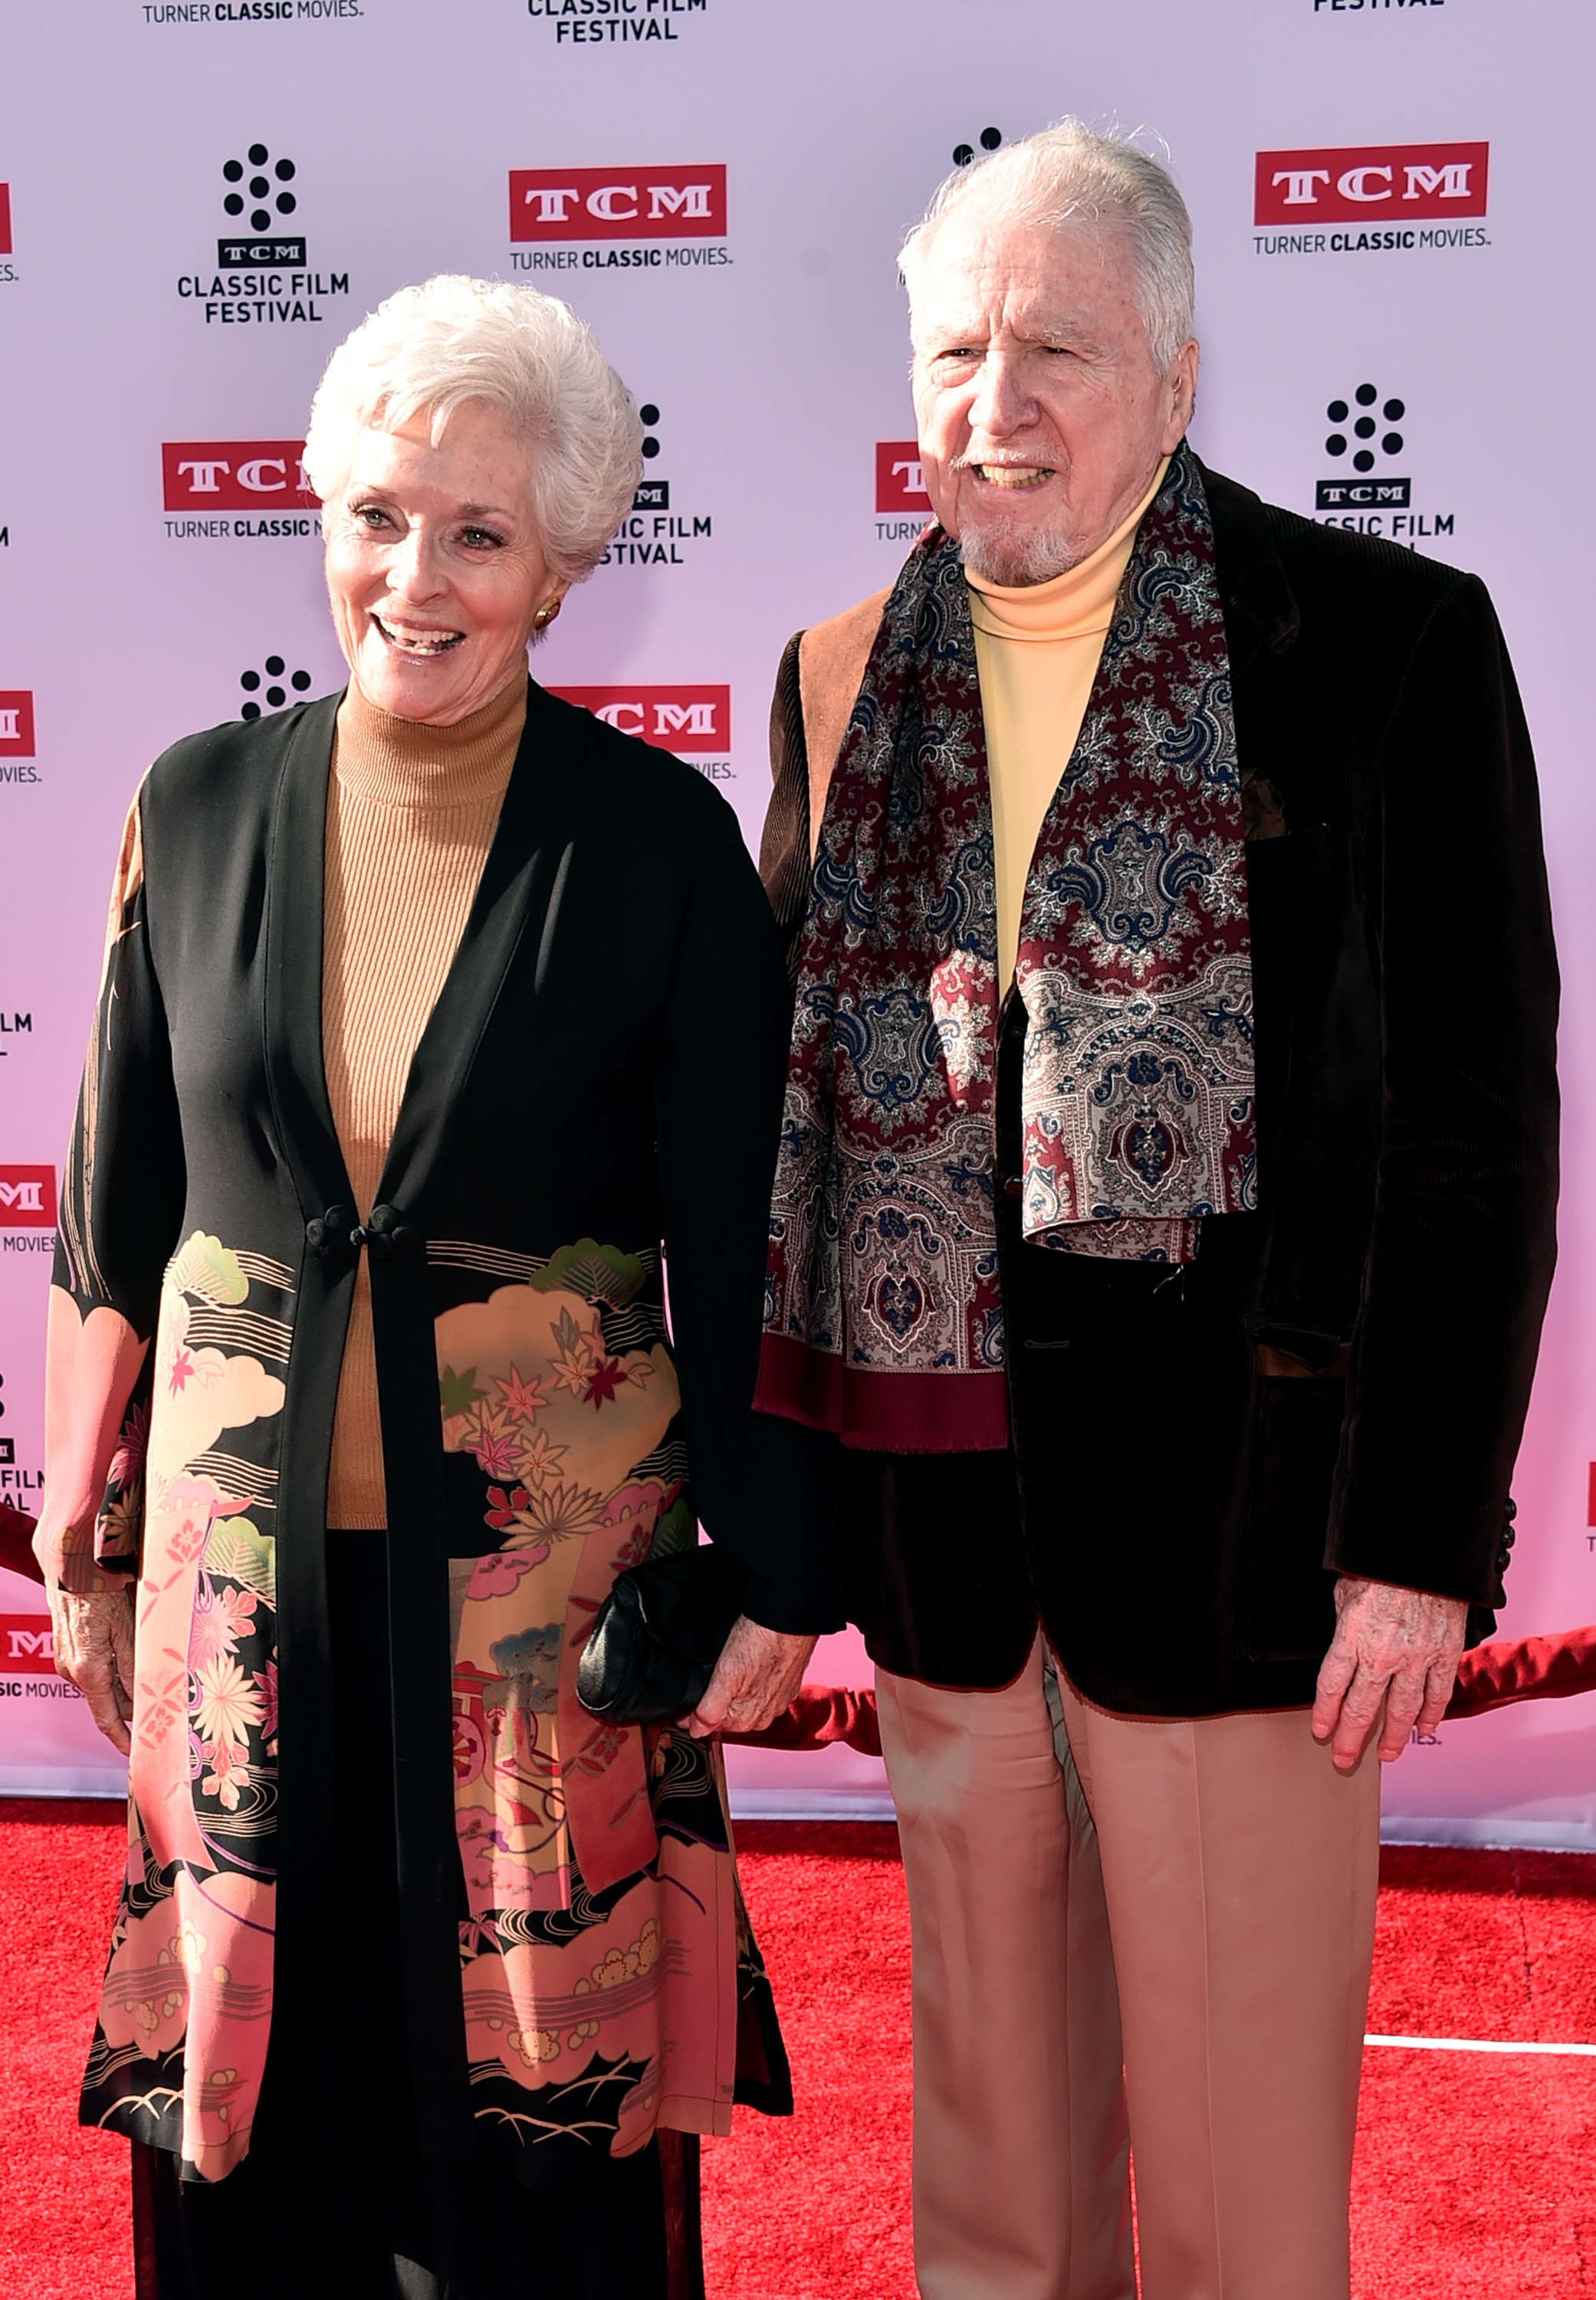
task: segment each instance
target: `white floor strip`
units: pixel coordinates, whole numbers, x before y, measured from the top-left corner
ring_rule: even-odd
[[[1366,2034],[1365,2046],[1387,2046],[1461,2052],[1554,2055],[1596,2056],[1596,2044],[1500,2041],[1459,2038],[1393,2036]]]

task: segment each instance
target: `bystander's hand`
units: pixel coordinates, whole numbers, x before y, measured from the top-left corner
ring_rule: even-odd
[[[816,1637],[775,1632],[740,1616],[727,1638],[708,1688],[686,1722],[692,1736],[702,1738],[718,1731],[750,1732],[760,1730],[785,1710],[794,1697],[817,1641]]]
[[[131,1586],[79,1594],[52,1588],[49,1594],[56,1672],[74,1684],[85,1698],[98,1729],[124,1756],[130,1753],[131,1743],[128,1727],[131,1716],[134,1674],[134,1596]]]
[[[1310,1727],[1317,1740],[1329,1743],[1334,1762],[1341,1771],[1351,1771],[1384,1707],[1377,1752],[1383,1762],[1393,1762],[1406,1746],[1411,1731],[1434,1732],[1451,1698],[1464,1638],[1467,1608],[1464,1602],[1354,1576],[1342,1576],[1335,1586],[1337,1624],[1334,1638],[1320,1669]]]

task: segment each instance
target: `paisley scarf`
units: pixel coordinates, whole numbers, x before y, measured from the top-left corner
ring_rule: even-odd
[[[886,604],[827,796],[803,933],[783,1133],[776,1179],[759,1404],[875,1451],[1001,1449],[1009,1435],[994,1199],[994,1105],[999,1014],[990,794],[968,595],[958,545],[933,525],[912,552]],[[1100,1256],[1183,1262],[1193,1257],[1203,1216],[1251,1209],[1255,1184],[1251,962],[1240,796],[1228,660],[1208,507],[1196,461],[1181,447],[1140,527],[1079,736],[1036,841],[1023,904],[1015,988],[1024,1004],[1022,1235],[1036,1246]]]

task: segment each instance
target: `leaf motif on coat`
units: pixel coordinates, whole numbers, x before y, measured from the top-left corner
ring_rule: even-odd
[[[475,1387],[475,1366],[457,1374],[452,1366],[445,1365],[439,1381],[440,1401],[443,1416],[446,1420],[468,1414],[472,1405],[486,1396],[486,1392]]]
[[[696,1544],[698,1529],[696,1517],[690,1501],[678,1488],[670,1506],[657,1521],[653,1528],[650,1553],[653,1556],[668,1555]],[[616,1499],[619,1503],[632,1488],[627,1488]]]
[[[592,1303],[603,1303],[614,1310],[622,1307],[641,1289],[644,1274],[641,1259],[611,1245],[602,1245],[589,1237],[559,1248],[544,1268],[528,1281],[538,1292],[567,1290]]]
[[[237,1306],[246,1301],[249,1287],[236,1254],[213,1236],[196,1230],[182,1246],[168,1268],[166,1281],[180,1292],[194,1294],[219,1306]]]
[[[507,1376],[495,1376],[495,1385],[510,1413],[518,1418],[532,1421],[548,1402],[546,1390],[536,1379],[525,1378],[512,1362]]]
[[[599,1309],[576,1294],[536,1289],[525,1281],[495,1288],[486,1300],[458,1304],[436,1321],[436,1362],[445,1385],[443,1440],[447,1452],[473,1454],[495,1487],[538,1491],[558,1477],[606,1497],[660,1444],[679,1404],[674,1368],[662,1341],[646,1348],[607,1347]],[[536,1398],[536,1415],[511,1412],[511,1402],[529,1409]],[[479,1396],[466,1407],[472,1390],[490,1392],[493,1404]]]
[[[596,1411],[613,1397],[628,1379],[626,1370],[620,1361],[603,1358],[594,1367],[583,1395],[586,1401],[591,1403]],[[644,1367],[644,1378],[652,1374],[653,1367]]]
[[[206,1572],[228,1577],[270,1603],[275,1601],[275,1539],[263,1534],[248,1518],[213,1520],[208,1533],[202,1561]]]
[[[551,1364],[559,1386],[578,1396],[586,1395],[588,1384],[593,1376],[597,1354],[592,1336],[582,1329],[569,1310],[563,1310],[553,1324],[552,1334],[555,1346],[551,1357]]]

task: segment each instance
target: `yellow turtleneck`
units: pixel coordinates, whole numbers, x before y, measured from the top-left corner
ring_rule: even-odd
[[[1137,527],[1164,480],[1166,458],[1141,503],[1090,557],[1046,582],[1023,587],[1001,587],[970,574],[968,580],[990,779],[996,889],[998,980],[1001,996],[1013,977],[1026,884],[1041,827],[1079,736],[1117,596],[1133,551]]]
[[[370,1210],[414,1054],[453,957],[480,879],[525,721],[527,685],[518,677],[484,708],[452,727],[436,728],[402,720],[375,709],[352,680],[337,714],[326,817],[324,933],[321,997],[323,1056],[332,1114],[360,1216]],[[383,1527],[387,1518],[369,1275],[361,1257],[339,1382],[327,1499],[327,1524],[341,1528]]]

